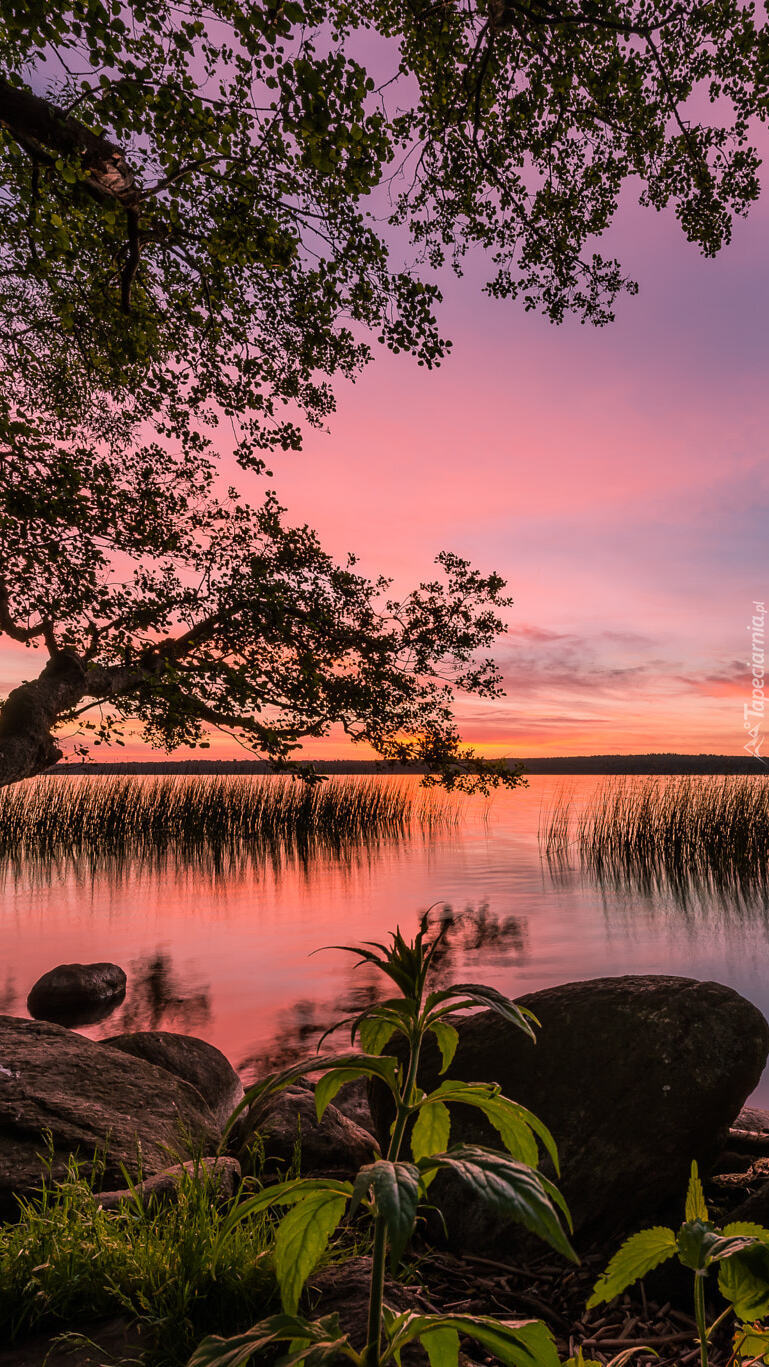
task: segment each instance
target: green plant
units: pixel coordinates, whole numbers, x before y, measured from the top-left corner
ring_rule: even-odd
[[[387,1154],[361,1169],[353,1183],[320,1178],[288,1181],[266,1188],[233,1209],[222,1230],[222,1244],[242,1219],[277,1206],[290,1207],[277,1229],[274,1264],[284,1312],[265,1319],[237,1338],[205,1340],[194,1354],[189,1367],[237,1367],[270,1343],[289,1342],[286,1364],[316,1363],[341,1355],[361,1367],[397,1362],[406,1345],[419,1339],[434,1367],[448,1367],[457,1361],[460,1334],[470,1336],[502,1362],[515,1367],[558,1367],[555,1346],[545,1325],[537,1321],[504,1322],[465,1315],[392,1314],[383,1303],[387,1256],[394,1271],[414,1230],[419,1205],[438,1171],[452,1170],[476,1198],[489,1202],[504,1219],[517,1220],[567,1257],[577,1260],[558,1217],[569,1213],[557,1188],[537,1170],[539,1139],[558,1168],[554,1140],[540,1120],[491,1085],[445,1080],[427,1095],[418,1085],[420,1053],[427,1034],[435,1035],[446,1073],[459,1039],[449,1017],[460,1010],[485,1005],[532,1038],[534,1017],[490,987],[462,983],[427,992],[428,973],[443,932],[430,939],[426,917],[412,943],[396,931],[389,945],[370,943],[360,948],[341,947],[382,972],[400,992],[344,1022],[364,1052],[312,1059],[268,1078],[249,1092],[230,1124],[248,1107],[247,1127],[257,1127],[265,1100],[306,1072],[322,1071],[315,1093],[318,1118],[345,1084],[361,1077],[376,1078],[390,1090],[395,1110]],[[373,1245],[367,1337],[362,1353],[355,1350],[333,1315],[310,1322],[298,1312],[303,1286],[345,1213],[352,1216],[361,1206],[373,1217]],[[450,1145],[450,1106],[459,1103],[479,1108],[499,1133],[507,1153],[472,1145]],[[394,1034],[405,1039],[404,1059],[381,1055]],[[411,1160],[400,1157],[406,1135],[410,1136]]]
[[[55,1182],[48,1177],[35,1197],[21,1201],[17,1220],[0,1225],[0,1342],[11,1342],[37,1330],[57,1333],[117,1315],[140,1323],[148,1366],[181,1367],[203,1333],[245,1328],[255,1315],[277,1303],[277,1292],[269,1255],[273,1235],[269,1219],[258,1215],[240,1223],[223,1248],[218,1237],[228,1209],[217,1202],[204,1172],[181,1175],[176,1200],[171,1204],[142,1199],[138,1193],[118,1211],[107,1211],[99,1205],[100,1170],[71,1159],[65,1180]]]
[[[733,1309],[738,1322],[733,1361],[749,1361],[742,1348],[761,1342],[765,1353],[769,1350],[769,1333],[753,1328],[753,1323],[769,1312],[769,1229],[750,1222],[733,1222],[720,1229],[710,1221],[696,1163],[692,1163],[684,1220],[677,1233],[667,1227],[654,1227],[639,1232],[625,1241],[597,1282],[587,1308],[612,1300],[630,1285],[670,1258],[676,1257],[682,1266],[692,1271],[694,1280],[694,1306],[700,1350],[701,1367],[708,1367],[710,1340],[715,1329]],[[719,1291],[730,1304],[709,1328],[706,1319],[705,1282],[714,1266],[718,1271]]]

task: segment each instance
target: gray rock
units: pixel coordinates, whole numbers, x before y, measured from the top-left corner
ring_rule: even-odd
[[[241,1170],[238,1161],[232,1157],[220,1156],[188,1161],[173,1166],[160,1173],[137,1184],[134,1191],[128,1188],[101,1193],[97,1201],[103,1209],[114,1210],[138,1196],[141,1201],[172,1202],[178,1199],[180,1185],[186,1174],[211,1186],[215,1199],[222,1201],[228,1200],[235,1194],[241,1179]]]
[[[124,999],[126,988],[126,975],[122,968],[112,963],[97,963],[87,964],[74,963],[59,965],[46,973],[34,984],[27,998],[27,1009],[33,1018],[68,1026],[87,1025],[106,1018]]]
[[[142,1059],[182,1079],[198,1090],[222,1129],[235,1107],[243,1100],[244,1092],[240,1077],[223,1053],[212,1045],[196,1037],[161,1031],[140,1031],[107,1038],[102,1043],[131,1056]]]
[[[614,1236],[653,1216],[667,1201],[682,1202],[692,1158],[706,1171],[722,1150],[731,1124],[758,1082],[769,1050],[769,1026],[760,1012],[736,992],[719,984],[680,978],[634,976],[567,984],[520,998],[541,1020],[536,1045],[489,1010],[464,1018],[451,1078],[499,1083],[503,1093],[534,1111],[551,1128],[559,1148],[562,1174],[560,1186],[570,1206],[579,1242]],[[430,1189],[445,1214],[452,1246],[486,1250],[492,1245],[504,1248],[512,1239],[480,1204],[467,1202],[460,1188],[443,1173]],[[469,1107],[454,1107],[451,1139],[500,1146],[497,1134]],[[385,1138],[391,1114],[384,1088],[371,1089],[372,1111],[380,1140]],[[428,1090],[438,1082],[439,1053],[430,1039],[424,1051],[420,1084]]]
[[[371,1135],[345,1116],[333,1105],[328,1106],[319,1124],[316,1117],[314,1094],[310,1088],[291,1086],[271,1100],[268,1112],[259,1122],[258,1131],[264,1147],[267,1170],[284,1169],[292,1162],[298,1141],[301,1154],[301,1172],[306,1175],[321,1175],[348,1179],[373,1158],[375,1142]]]
[[[17,1208],[13,1193],[29,1193],[39,1187],[50,1154],[50,1175],[54,1181],[65,1177],[68,1155],[75,1153],[88,1164],[96,1151],[107,1149],[103,1186],[116,1188],[125,1183],[122,1164],[133,1178],[152,1176],[168,1168],[170,1161],[216,1151],[220,1138],[219,1126],[201,1096],[191,1085],[141,1059],[131,1057],[53,1024],[0,1016],[0,1217],[13,1215]]]

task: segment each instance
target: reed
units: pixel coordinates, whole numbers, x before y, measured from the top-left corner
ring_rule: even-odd
[[[317,848],[338,849],[406,835],[414,828],[429,829],[455,820],[457,809],[447,798],[403,780],[388,778],[337,778],[312,786],[283,777],[165,777],[145,779],[124,776],[65,778],[52,775],[0,790],[0,866],[87,859],[92,864],[104,861],[159,860],[172,856],[184,862],[204,859],[223,862],[289,851],[304,853]]]
[[[730,776],[724,777],[612,780],[603,785],[585,806],[575,811],[571,797],[563,795],[555,802],[540,830],[540,841],[548,860],[562,860],[575,850],[585,868],[597,878],[651,887],[666,883],[676,888],[695,885],[724,893],[742,893],[768,887],[769,879],[769,784],[760,776]]]

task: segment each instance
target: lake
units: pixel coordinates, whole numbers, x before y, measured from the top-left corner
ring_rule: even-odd
[[[514,996],[556,983],[604,975],[662,973],[717,980],[735,987],[769,1016],[769,906],[765,886],[735,897],[710,888],[623,883],[585,871],[575,850],[550,862],[541,852],[537,829],[559,795],[570,794],[576,809],[595,798],[605,780],[589,777],[534,776],[528,787],[485,799],[453,799],[451,820],[350,848],[278,860],[238,859],[226,868],[128,862],[116,869],[71,864],[6,868],[0,883],[0,1011],[25,1016],[27,993],[38,976],[60,962],[112,960],[125,968],[130,979],[125,1001],[110,1018],[84,1031],[96,1038],[129,1029],[161,1028],[202,1035],[223,1050],[249,1076],[308,1050],[328,1023],[372,998],[376,980],[337,950],[313,954],[320,946],[381,938],[397,924],[410,933],[428,906],[451,918],[445,974],[485,981]],[[769,1106],[769,1076],[765,1075],[755,1099]],[[418,780],[379,779],[383,783],[417,784]]]

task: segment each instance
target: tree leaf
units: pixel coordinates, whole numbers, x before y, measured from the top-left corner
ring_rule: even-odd
[[[483,1316],[455,1315],[439,1315],[425,1316],[413,1314],[408,1316],[389,1346],[398,1354],[407,1343],[443,1328],[450,1328],[460,1335],[471,1337],[485,1348],[505,1367],[559,1367],[559,1359],[552,1336],[546,1326],[540,1321],[529,1320],[515,1321],[502,1321]]]
[[[448,1108],[441,1100],[424,1102],[419,1110],[411,1135],[411,1148],[413,1157],[416,1163],[420,1158],[446,1150],[449,1141],[451,1122]]]
[[[296,1204],[282,1220],[275,1240],[275,1269],[284,1309],[289,1314],[295,1313],[304,1284],[326,1247],[329,1239],[345,1212],[348,1198],[329,1191],[316,1191]]]
[[[413,1164],[403,1161],[394,1162],[386,1159],[382,1159],[361,1169],[354,1183],[351,1211],[352,1215],[368,1190],[373,1190],[377,1213],[383,1217],[387,1230],[392,1268],[397,1265],[414,1228],[420,1194],[419,1169]]]
[[[630,1237],[613,1256],[604,1272],[598,1279],[586,1308],[590,1309],[603,1302],[612,1300],[629,1286],[678,1252],[675,1231],[665,1227],[651,1227]]]
[[[555,1207],[539,1173],[528,1165],[501,1153],[470,1145],[458,1145],[444,1153],[420,1159],[419,1169],[426,1174],[437,1168],[450,1169],[469,1188],[474,1196],[490,1205],[503,1220],[517,1221],[536,1234],[572,1261],[579,1261],[562,1227]]]
[[[453,1060],[459,1040],[459,1034],[455,1027],[446,1021],[437,1020],[431,1024],[430,1029],[436,1038],[442,1059],[441,1074],[445,1073]]]
[[[697,1162],[693,1161],[691,1167],[691,1171],[686,1199],[685,1212],[685,1220],[689,1222],[699,1220],[706,1222],[710,1220],[702,1186],[699,1176]]]

